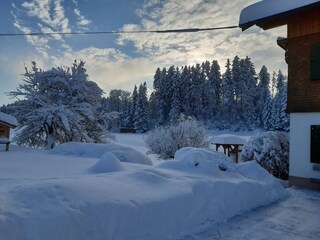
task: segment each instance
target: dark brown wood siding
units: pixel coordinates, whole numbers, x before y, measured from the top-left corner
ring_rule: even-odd
[[[312,81],[310,77],[311,46],[316,43],[320,43],[320,31],[317,33],[300,36],[301,37],[288,38],[288,101],[287,110],[289,113],[296,112],[320,112],[320,80],[316,81]],[[319,16],[320,19],[320,13]]]
[[[320,33],[320,6],[310,9],[308,9],[302,12],[297,13],[294,15],[288,18],[287,23],[288,21],[288,38],[292,38],[299,37],[316,33]]]
[[[9,138],[10,131],[10,127],[1,123],[0,124],[0,137],[4,137]]]

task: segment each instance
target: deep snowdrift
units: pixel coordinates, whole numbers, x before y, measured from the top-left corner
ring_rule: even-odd
[[[285,189],[270,175],[255,162],[251,162],[235,165],[224,154],[208,150],[189,148],[179,150],[175,156],[175,160],[166,161],[156,166],[151,166],[121,162],[107,154],[95,158],[74,156],[69,152],[68,156],[41,151],[24,149],[14,146],[10,152],[0,152],[0,174],[3,178],[0,183],[0,239],[28,239],[32,240],[43,239],[142,239],[175,239],[195,228],[210,222],[221,222],[251,209],[277,201],[288,195]],[[108,166],[103,163],[101,168],[96,166],[100,162],[110,158],[114,160],[109,167],[116,168],[117,172],[108,172]],[[89,145],[75,144],[73,149],[81,147],[87,154],[93,147]],[[95,165],[99,171],[93,171]]]
[[[137,151],[132,148],[119,145],[115,144],[105,144],[83,143],[70,142],[59,145],[52,150],[53,153],[65,155],[71,155],[87,157],[94,157],[101,158],[105,152],[111,153],[122,162],[140,163],[141,164],[152,165],[152,161],[146,156]]]

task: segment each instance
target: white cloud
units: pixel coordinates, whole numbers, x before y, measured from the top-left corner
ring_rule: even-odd
[[[52,57],[53,65],[58,66],[63,65],[69,67],[75,59],[79,60],[83,60],[87,63],[85,66],[89,75],[90,79],[98,83],[99,86],[106,91],[110,91],[112,89],[119,88],[131,91],[134,85],[143,81],[152,80],[153,75],[156,67],[155,63],[145,58],[137,58],[133,59],[115,49],[109,48],[100,48],[90,47],[79,51],[65,52],[61,57]]]
[[[78,19],[77,25],[81,27],[85,27],[89,25],[90,25],[91,21],[82,15],[79,9],[75,8],[74,11],[74,12]]]
[[[54,30],[64,32],[70,32],[71,30],[69,27],[69,21],[65,16],[65,12],[61,2],[61,0],[34,0],[30,2],[24,2],[20,5],[27,11],[28,16],[33,17],[35,17],[44,23],[48,25],[54,29]]]
[[[151,59],[155,59],[159,62],[165,65],[171,64],[180,65],[198,63],[207,60],[217,59],[223,67],[227,58],[232,58],[236,55],[243,57],[248,56],[252,58],[257,67],[261,67],[264,63],[271,69],[286,68],[281,50],[276,44],[276,36],[279,32],[279,30],[264,32],[259,29],[255,29],[242,33],[240,29],[233,29],[231,30],[223,30],[193,33],[147,34],[142,35],[127,34],[121,35],[118,39],[118,44],[125,44],[128,42],[132,42],[138,51],[145,54]],[[237,25],[238,23],[240,12],[244,7],[256,1],[252,0],[227,1],[221,0],[210,1],[196,0],[191,0],[187,2],[178,0],[166,0],[160,2],[156,0],[144,5],[138,12],[141,17],[141,24],[128,24],[123,26],[123,30],[158,30],[188,28],[204,28]]]
[[[11,13],[14,19],[14,26],[23,33],[28,34],[34,32],[43,32],[47,33],[60,32],[70,32],[71,30],[69,27],[69,20],[65,15],[65,11],[62,5],[62,0],[34,0],[29,2],[22,2],[19,8],[14,4],[12,4],[13,9]],[[37,51],[42,54],[43,57],[48,58],[48,51],[51,49],[50,44],[53,41],[58,41],[63,48],[69,50],[72,48],[66,44],[66,43],[62,36],[58,34],[53,35],[37,36],[25,36],[27,41],[30,45],[34,46]],[[26,24],[31,22],[31,18],[35,24],[32,26]]]

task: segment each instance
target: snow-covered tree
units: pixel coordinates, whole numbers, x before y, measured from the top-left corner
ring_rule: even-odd
[[[278,130],[283,130],[288,131],[289,129],[289,116],[286,112],[287,96],[287,85],[285,77],[279,69],[277,76],[277,83],[276,88],[277,86],[277,92],[274,98],[273,103],[272,117],[273,121],[273,129]]]
[[[38,69],[35,62],[32,62],[32,68],[29,72],[27,68],[24,74],[23,83],[18,86],[17,90],[9,93],[10,96],[21,99],[14,103],[15,115],[18,119],[20,124],[16,134],[15,141],[19,144],[35,147],[42,147],[51,148],[58,144],[71,141],[88,142],[106,142],[110,136],[98,122],[99,118],[97,114],[97,110],[100,106],[101,98],[103,92],[95,82],[89,81],[83,61],[79,62],[75,61],[71,68],[65,69],[60,67],[45,71]]]
[[[171,107],[169,115],[170,119],[174,121],[175,120],[178,118],[182,111],[182,106],[181,108],[182,103],[182,99],[181,90],[182,92],[181,86],[182,88],[181,77],[179,71],[179,69],[176,69],[176,73],[172,83],[173,92],[172,95]]]
[[[140,84],[137,97],[135,110],[134,121],[134,127],[137,131],[138,130],[145,132],[149,129],[148,124],[148,105],[147,90],[147,86],[145,81],[143,84]]]
[[[205,80],[205,76],[204,73],[201,68],[200,64],[196,64],[196,65],[191,67],[191,76],[190,97],[190,102],[192,114],[194,116],[197,118],[201,119],[203,111],[203,92]]]
[[[190,95],[191,83],[191,68],[188,66],[184,66],[181,72],[180,78],[181,82],[181,108],[182,108],[181,112],[186,115],[190,116],[192,114],[191,107]]]
[[[209,61],[207,61],[201,65],[205,76],[205,81],[203,87],[203,111],[202,118],[208,120],[212,119],[217,116],[220,111],[221,105],[221,88],[222,82],[221,78],[220,67],[217,61],[214,60],[211,65]]]
[[[270,84],[270,75],[267,70],[266,66],[263,66],[260,71],[259,73],[259,77],[258,92],[260,97],[259,98],[257,105],[257,110],[259,111],[260,123],[262,127],[266,130],[272,129],[271,128],[271,120],[272,102],[270,90],[269,86]]]
[[[257,128],[260,124],[259,119],[259,111],[257,107],[257,99],[259,95],[257,91],[257,81],[256,74],[253,63],[252,63],[250,58],[246,57],[245,59],[241,59],[240,64],[241,72],[240,81],[238,85],[239,91],[238,106],[240,107],[238,110],[238,115],[243,122],[243,124],[246,128],[251,129]]]
[[[234,84],[232,76],[230,60],[228,58],[226,66],[226,70],[222,78],[223,82],[222,81],[223,95],[223,101],[222,108],[224,119],[234,119],[235,113],[235,101],[234,88]]]

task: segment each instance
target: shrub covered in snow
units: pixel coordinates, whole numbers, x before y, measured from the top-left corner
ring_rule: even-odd
[[[289,163],[289,138],[287,133],[281,132],[276,132],[270,131],[268,132],[260,133],[250,139],[247,144],[245,144],[241,154],[241,161],[248,161],[255,160],[264,168],[274,176],[284,180],[288,179]]]
[[[166,159],[173,158],[176,151],[182,148],[187,147],[205,148],[209,146],[209,142],[207,137],[207,133],[205,127],[201,123],[190,119],[185,120],[169,126],[157,128],[149,133],[145,140],[148,147],[153,153],[158,154],[162,158]]]

